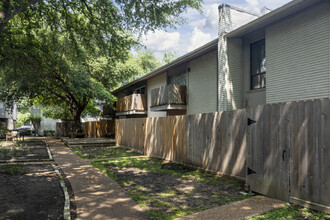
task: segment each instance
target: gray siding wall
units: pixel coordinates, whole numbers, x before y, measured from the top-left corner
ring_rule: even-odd
[[[167,84],[167,75],[165,71],[164,73],[163,73],[152,78],[147,81],[147,99],[148,113],[148,117],[164,117],[168,114],[166,112],[160,111],[152,111],[150,110],[151,102],[151,91],[156,88],[158,88]]]
[[[206,113],[213,112],[217,111],[217,50],[214,50],[198,58],[193,60],[189,62],[190,71],[188,74],[187,92],[188,100],[187,110],[187,114]]]
[[[266,103],[272,103],[320,98],[329,97],[330,57],[330,5],[329,1],[324,1],[311,8],[273,25],[266,29],[266,52],[267,62]]]
[[[242,82],[243,62],[242,57],[243,59],[242,50],[242,41],[243,40],[235,38],[237,39],[228,39],[227,41],[228,53],[228,73],[226,77],[226,81],[227,85],[226,89],[227,93],[227,110],[233,110],[243,108],[242,86],[243,86]]]

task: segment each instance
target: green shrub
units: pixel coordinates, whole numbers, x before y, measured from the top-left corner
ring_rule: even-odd
[[[6,136],[6,134],[9,130],[5,127],[0,127],[0,138],[5,138]]]
[[[54,136],[55,135],[55,131],[53,130],[44,130],[43,132],[44,136]]]

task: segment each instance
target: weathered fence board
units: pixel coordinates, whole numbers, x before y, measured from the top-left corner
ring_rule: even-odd
[[[295,121],[291,128],[293,137],[295,137],[292,143],[291,158],[292,162],[290,168],[290,201],[298,204],[305,205],[318,209],[325,209],[330,213],[330,171],[329,173],[330,167],[330,119],[330,103],[329,99],[324,99],[320,100],[294,103],[293,112],[291,114]]]
[[[70,133],[74,131],[74,121],[72,120],[64,120],[61,122],[57,122],[56,125],[56,135],[62,137],[66,137],[70,136]]]
[[[252,124],[248,128],[248,151],[247,166],[248,170],[247,179],[247,183],[252,191],[258,192],[273,197],[285,200],[288,200],[289,196],[289,160],[286,154],[289,152],[288,145],[290,136],[287,134],[289,130],[287,126],[290,106],[286,106],[286,104],[273,104],[271,105],[264,105],[253,108],[249,108],[247,111],[248,118],[249,118],[257,122]]]
[[[110,133],[114,134],[115,132],[115,121],[113,120],[101,120],[99,121],[91,121],[82,123],[82,126],[84,130],[86,138],[87,137],[104,137],[107,135],[106,134]],[[56,123],[56,135],[59,136],[66,137],[70,136],[70,133],[73,132],[73,127],[74,123],[75,122],[67,120],[69,121],[60,122]]]
[[[191,115],[185,116],[186,147],[186,152],[184,155],[184,162],[186,163],[195,165],[207,169],[241,177],[245,177],[245,172],[246,136],[246,115],[245,110],[240,110],[236,111],[220,112],[212,113]]]
[[[133,119],[122,119],[116,121],[116,144],[126,146],[138,150],[146,154],[184,163],[199,166],[207,169],[241,177],[245,177],[246,132],[246,114],[245,110],[237,110],[239,111],[221,112],[182,116],[160,117]]]
[[[156,118],[126,119],[116,120],[116,144],[127,146],[141,151],[148,155],[160,157],[170,160],[198,166],[207,169],[241,177],[246,177],[246,181],[252,191],[258,192],[272,197],[315,208],[330,211],[330,99],[262,105],[240,110],[191,115]],[[248,118],[257,122],[247,126]]]
[[[129,119],[126,119],[116,120],[115,126],[116,128],[116,141],[117,145],[126,146],[134,149],[142,153],[144,153],[145,140],[145,130],[146,118],[138,118],[133,120]]]
[[[145,151],[146,155],[151,155],[174,161],[182,161],[182,156],[185,149],[185,144],[184,125],[184,116],[170,116],[172,117],[148,118],[146,119],[145,142]]]
[[[113,120],[101,120],[99,121],[94,121],[84,122],[83,125],[85,131],[86,137],[104,137],[108,134],[110,133],[114,134],[115,132],[115,121]]]

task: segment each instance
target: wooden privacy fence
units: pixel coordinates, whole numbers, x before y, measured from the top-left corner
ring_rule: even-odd
[[[147,155],[160,157],[170,160],[198,166],[207,169],[245,178],[251,190],[266,195],[299,204],[330,212],[330,99],[307,101],[263,105],[241,110],[192,115],[157,118],[122,119],[116,121],[116,144],[133,148]]]
[[[252,190],[266,195],[295,203],[330,212],[330,102],[329,98],[320,100],[295,102],[260,106],[247,109],[247,116],[257,122],[248,127],[247,131],[248,151],[247,162],[248,174],[246,179],[248,184]]]
[[[183,155],[184,163],[195,165],[207,169],[241,177],[245,177],[246,170],[245,166],[246,152],[246,130],[247,122],[245,110],[238,110],[236,111],[229,111],[203,114],[189,115],[185,116],[185,132],[186,136],[185,143],[185,154]]]
[[[115,132],[115,121],[113,120],[101,120],[99,121],[93,121],[82,123],[82,126],[85,131],[86,137],[104,137],[108,134],[110,133],[114,134]],[[66,121],[56,123],[56,134],[57,136],[68,137],[73,130],[73,126],[74,122],[70,120]]]
[[[203,168],[241,177],[245,177],[245,166],[246,144],[245,138],[246,122],[246,115],[245,110],[240,110],[236,111],[222,112],[182,116],[160,117],[116,120],[116,141],[117,145],[127,146],[145,154],[151,156],[155,156],[174,161],[199,166]]]
[[[101,120],[99,121],[94,121],[86,122],[84,123],[84,127],[86,135],[86,137],[104,137],[108,134],[110,133],[115,134],[115,121],[113,120]]]
[[[184,120],[184,116],[174,116],[170,117],[139,118],[133,119],[124,119],[116,120],[116,144],[123,146],[127,146],[147,155],[160,157],[174,161],[183,162],[183,157],[185,148]]]

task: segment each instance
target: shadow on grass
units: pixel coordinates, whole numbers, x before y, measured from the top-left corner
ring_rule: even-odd
[[[123,159],[118,159],[100,162],[91,162],[92,165],[102,170],[108,175],[119,183],[144,210],[150,219],[170,219],[190,214],[219,206],[250,197],[252,195],[241,195],[239,191],[243,190],[244,183],[232,178],[225,176],[217,176],[212,174],[206,173],[194,168],[176,163],[164,161],[156,158],[127,158]]]

